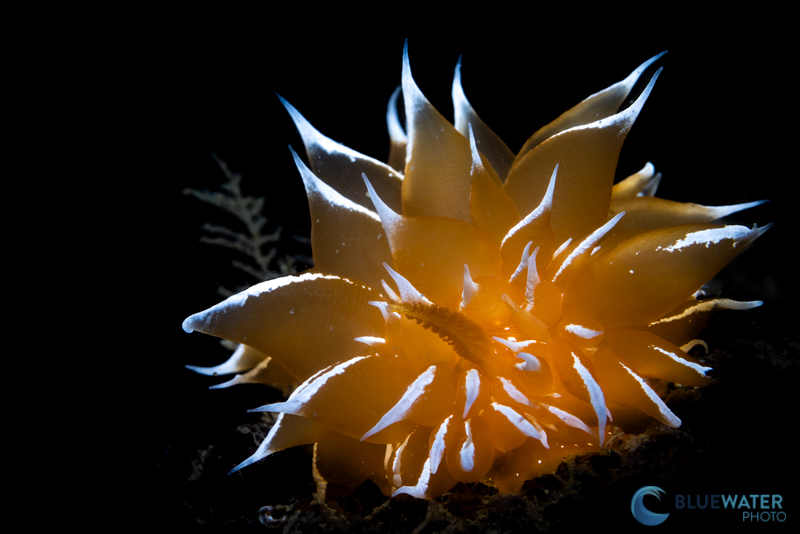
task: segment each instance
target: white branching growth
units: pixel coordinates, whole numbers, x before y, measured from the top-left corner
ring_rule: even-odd
[[[278,249],[267,245],[280,241],[282,228],[278,226],[272,233],[263,233],[268,219],[263,215],[264,197],[254,197],[243,195],[241,189],[242,175],[230,170],[225,161],[213,154],[211,154],[228,180],[220,185],[222,191],[201,191],[191,188],[184,188],[183,193],[197,198],[202,201],[217,207],[235,216],[246,228],[245,232],[234,230],[226,226],[209,223],[204,224],[202,228],[208,235],[201,237],[200,242],[224,247],[237,251],[251,259],[251,264],[233,259],[231,265],[251,276],[258,282],[297,273],[294,262],[299,261],[310,264],[311,258],[288,255],[278,257]],[[221,286],[217,291],[225,296],[235,293]],[[298,236],[294,236],[297,241],[309,242]],[[274,261],[275,268],[270,268]]]

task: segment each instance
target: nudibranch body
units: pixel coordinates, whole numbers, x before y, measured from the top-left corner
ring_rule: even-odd
[[[722,298],[698,299],[698,289],[768,228],[715,224],[715,220],[759,202],[714,208],[655,198],[659,177],[652,164],[614,185],[614,174],[622,142],[652,91],[659,69],[632,105],[618,111],[639,77],[660,55],[642,64],[624,80],[589,97],[532,135],[516,155],[481,121],[463,93],[458,64],[453,85],[455,124],[451,125],[428,102],[412,79],[407,50],[403,54],[402,86],[392,95],[387,114],[391,143],[389,165],[365,156],[322,136],[291,104],[281,99],[302,135],[311,169],[292,151],[309,199],[315,269],[261,283],[183,321],[184,330],[212,334],[241,344],[231,358],[217,367],[192,369],[207,374],[238,373],[221,387],[241,383],[301,383],[285,401],[253,409],[280,414],[258,450],[234,471],[290,446],[314,444],[313,470],[320,490],[348,491],[371,478],[386,495],[439,496],[459,482],[489,481],[504,492],[518,491],[524,481],[552,471],[568,455],[599,450],[618,429],[640,428],[652,420],[677,428],[682,422],[662,400],[671,384],[705,386],[709,368],[688,354],[707,317],[717,309],[752,309],[762,302],[737,302]],[[396,108],[401,89],[406,119],[404,130]]]

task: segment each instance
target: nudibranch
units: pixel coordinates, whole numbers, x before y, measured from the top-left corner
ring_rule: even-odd
[[[533,134],[515,155],[478,116],[462,90],[459,59],[453,83],[454,124],[450,124],[425,98],[412,77],[406,45],[403,53],[402,84],[390,98],[387,115],[391,149],[388,165],[356,152],[319,133],[288,101],[281,99],[303,138],[310,167],[291,151],[306,189],[312,217],[313,270],[260,283],[184,321],[183,330],[210,334],[241,344],[228,361],[216,367],[191,369],[208,375],[237,374],[218,388],[241,383],[301,383],[286,400],[251,410],[279,414],[265,441],[235,471],[288,447],[314,443],[313,473],[320,492],[341,494],[371,478],[385,494],[435,498],[459,482],[486,481],[504,492],[517,492],[525,481],[553,471],[566,456],[599,450],[616,429],[639,429],[652,421],[677,428],[682,422],[662,400],[670,387],[702,387],[710,382],[707,365],[688,354],[709,314],[722,309],[746,310],[762,303],[702,297],[699,288],[770,227],[727,225],[713,221],[761,202],[715,207],[666,200],[654,197],[660,178],[652,164],[614,185],[614,176],[621,145],[662,72],[660,68],[632,104],[619,110],[639,78],[661,54],[645,62],[623,80],[592,95]],[[406,126],[402,127],[397,103],[402,93]]]

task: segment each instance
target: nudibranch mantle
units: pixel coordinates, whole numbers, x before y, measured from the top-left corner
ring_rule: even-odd
[[[241,344],[226,363],[210,368],[188,367],[203,374],[237,374],[218,388],[241,383],[301,383],[286,400],[251,409],[279,414],[260,448],[233,472],[285,448],[314,443],[313,473],[320,493],[332,497],[372,479],[385,494],[435,498],[460,482],[487,481],[506,493],[518,491],[523,482],[554,470],[566,456],[599,450],[616,429],[640,429],[653,420],[676,428],[682,423],[663,400],[670,387],[699,387],[709,383],[708,367],[687,352],[696,345],[708,346],[696,337],[709,315],[720,309],[747,310],[762,304],[718,298],[698,300],[699,288],[768,228],[718,224],[714,220],[761,203],[709,207],[655,198],[660,176],[649,161],[640,171],[614,185],[614,172],[622,143],[653,90],[660,68],[630,107],[619,110],[639,78],[662,53],[642,64],[622,81],[592,95],[532,135],[516,156],[478,116],[461,87],[461,60],[457,63],[452,91],[456,124],[451,126],[427,100],[412,78],[407,46],[403,53],[402,85],[391,96],[386,114],[391,143],[389,165],[360,154],[320,134],[293,106],[280,96],[303,138],[311,168],[291,150],[308,195],[315,268],[306,273],[263,282],[183,321],[183,330],[208,333]],[[396,108],[401,92],[406,112],[405,131]]]

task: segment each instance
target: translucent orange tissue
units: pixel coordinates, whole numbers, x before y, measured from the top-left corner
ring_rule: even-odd
[[[622,143],[653,89],[660,68],[631,106],[619,110],[639,77],[660,55],[646,61],[621,82],[592,95],[532,135],[516,156],[479,118],[462,91],[459,62],[454,82],[455,125],[451,125],[427,100],[413,80],[406,47],[403,55],[402,88],[393,95],[388,111],[394,168],[325,138],[282,98],[303,138],[311,168],[293,153],[309,198],[315,268],[310,272],[263,282],[183,321],[184,330],[204,332],[242,345],[221,369],[242,376],[230,382],[301,382],[287,400],[254,409],[280,414],[261,447],[236,470],[287,447],[315,443],[313,467],[319,493],[341,494],[371,478],[386,495],[408,494],[420,498],[436,498],[459,482],[487,481],[505,492],[518,491],[524,481],[552,471],[567,455],[600,449],[616,429],[640,428],[649,421],[677,427],[681,422],[662,399],[669,386],[697,387],[709,384],[708,367],[687,353],[706,318],[716,309],[750,309],[762,303],[720,299],[697,300],[697,290],[768,228],[716,224],[715,220],[759,202],[713,208],[654,198],[659,178],[651,164],[615,185],[614,174]],[[402,91],[406,129],[401,130],[396,101]]]

